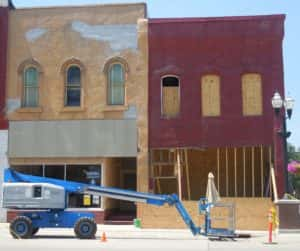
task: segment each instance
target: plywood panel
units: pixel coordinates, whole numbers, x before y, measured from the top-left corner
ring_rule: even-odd
[[[162,94],[162,110],[163,116],[170,117],[176,117],[179,113],[180,107],[179,88],[180,87],[168,86],[167,87],[163,87]]]
[[[242,77],[242,86],[243,108],[243,115],[262,115],[263,108],[262,105],[262,84],[261,75],[259,74],[252,73],[250,74],[244,74]]]
[[[202,97],[201,95],[202,105],[202,115],[205,116],[220,116],[220,77],[217,75],[206,75],[201,78],[201,89]]]
[[[272,201],[268,198],[223,198],[221,202],[234,202],[236,206],[236,228],[239,230],[265,230],[268,224],[266,215],[269,209],[272,205]],[[138,218],[141,218],[142,227],[145,228],[186,228],[186,227],[182,219],[174,207],[165,206],[163,207],[157,207],[149,205],[143,204],[138,204]],[[203,224],[203,217],[199,216],[198,211],[198,202],[194,201],[184,201],[184,205],[191,216],[193,220],[196,224]],[[222,210],[218,209],[217,211],[212,210],[212,215],[213,217],[227,214]],[[223,225],[224,228],[227,225]]]

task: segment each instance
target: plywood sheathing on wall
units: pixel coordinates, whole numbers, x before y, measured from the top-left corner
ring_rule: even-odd
[[[234,202],[236,206],[236,229],[241,230],[266,230],[268,223],[267,212],[273,204],[271,200],[267,198],[222,198],[222,202]],[[166,206],[162,207],[159,207],[142,204],[138,204],[139,210],[138,218],[141,218],[141,223],[143,228],[186,228],[186,226],[175,207]],[[198,209],[198,202],[194,201],[184,201],[183,203],[196,225],[203,225],[203,216],[199,216]],[[212,217],[225,217],[228,211],[227,209],[217,209],[216,211],[212,210]],[[212,226],[219,227],[226,227],[226,221],[222,221],[219,223],[215,222]]]

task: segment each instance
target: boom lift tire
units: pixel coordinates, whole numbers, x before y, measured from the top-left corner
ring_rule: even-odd
[[[32,231],[32,235],[35,235],[39,230],[39,228],[37,227],[33,227]]]
[[[10,227],[10,232],[14,239],[15,238],[19,238],[24,239],[31,238],[32,236],[33,228],[31,219],[25,216],[18,216],[11,222]]]
[[[89,218],[85,217],[82,217],[75,223],[74,230],[76,237],[80,239],[94,239],[97,231],[97,226],[94,220],[94,219]]]

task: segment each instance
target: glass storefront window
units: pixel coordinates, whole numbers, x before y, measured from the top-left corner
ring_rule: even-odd
[[[67,180],[79,182],[92,184],[95,185],[101,185],[101,166],[97,166],[89,165],[90,166],[82,165],[71,165],[67,167]],[[69,197],[69,207],[101,207],[101,197],[99,196],[89,195],[71,194]]]
[[[43,176],[43,169],[42,165],[33,165],[31,166],[12,166],[11,168],[16,171],[21,173],[37,176]]]
[[[45,177],[53,178],[58,179],[64,180],[65,176],[65,167],[64,165],[60,166],[54,165],[56,166],[47,166],[49,165],[45,166]]]
[[[43,176],[58,179],[96,185],[101,185],[101,165],[34,165],[32,166],[12,166],[13,169],[19,172],[26,174],[38,176]],[[101,197],[99,196],[79,194],[70,194],[68,200],[68,207],[75,208],[88,208],[90,207],[97,208],[101,207]]]

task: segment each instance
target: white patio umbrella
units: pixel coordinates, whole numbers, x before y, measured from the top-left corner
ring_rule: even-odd
[[[208,201],[208,202],[213,204],[219,201],[220,199],[220,197],[215,185],[214,180],[214,175],[210,172],[208,175],[208,180],[206,193],[206,197]]]

